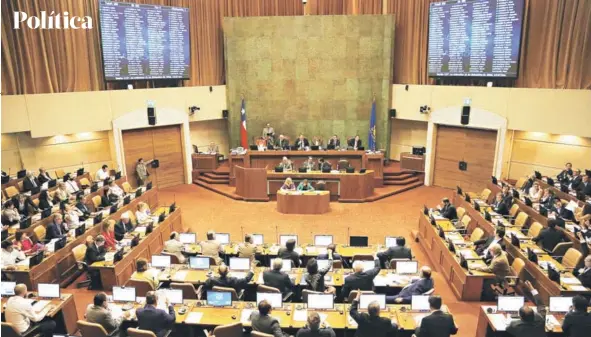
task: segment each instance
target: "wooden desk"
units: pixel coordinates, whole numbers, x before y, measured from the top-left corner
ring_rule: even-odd
[[[295,168],[300,167],[304,161],[311,156],[316,162],[320,157],[331,163],[334,169],[340,159],[346,159],[353,168],[358,172],[362,167],[373,171],[376,186],[383,186],[383,153],[368,154],[364,151],[345,151],[329,150],[327,151],[248,151],[243,155],[232,155],[229,157],[230,171],[230,186],[234,186],[235,182],[235,176],[233,166],[237,165],[247,168],[265,168],[268,170],[272,169],[279,164],[284,156],[288,157],[293,163]]]
[[[77,330],[77,322],[78,318],[77,314],[76,305],[74,299],[74,295],[61,293],[61,299],[57,299],[51,300],[49,305],[55,306],[54,308],[48,312],[48,317],[51,317],[56,323],[56,329],[53,333],[61,333],[74,334]],[[4,297],[1,300],[2,314],[4,314],[4,307],[8,299]]]
[[[420,172],[424,172],[425,168],[425,157],[422,155],[414,155],[408,152],[400,153],[400,163],[401,169],[415,171]]]
[[[323,214],[330,211],[330,191],[319,191],[305,192],[300,194],[292,192],[278,191],[277,194],[277,211],[284,214]]]
[[[113,286],[122,285],[129,279],[135,270],[135,261],[140,258],[146,258],[149,262],[152,255],[156,255],[162,251],[165,241],[170,240],[170,233],[174,231],[182,232],[182,225],[181,208],[176,208],[174,212],[168,215],[164,221],[155,226],[152,232],[144,237],[137,246],[132,248],[124,255],[123,259],[115,264],[103,261],[93,263],[90,268],[99,270],[103,289],[107,290],[111,290]]]
[[[493,278],[492,274],[475,271],[469,271],[461,267],[458,258],[450,252],[446,242],[439,236],[438,229],[431,225],[429,218],[421,212],[419,218],[419,243],[426,253],[435,269],[441,272],[451,287],[454,293],[460,300],[467,301],[480,301],[482,288],[484,280]],[[443,223],[448,222],[444,219]]]
[[[283,172],[279,173],[272,171],[267,171],[267,191],[270,196],[276,196],[277,191],[281,188],[286,178],[290,177],[297,186],[303,179],[307,179],[314,184],[321,179],[326,182],[326,190],[330,192],[331,197],[336,199],[340,202],[364,202],[374,194],[374,172],[369,170],[364,173],[323,173],[319,171],[314,171],[306,173],[292,172]]]
[[[6,274],[11,276],[17,283],[25,283],[29,289],[36,289],[38,283],[60,283],[63,287],[70,281],[77,269],[76,261],[72,252],[74,247],[85,242],[86,236],[90,235],[95,236],[101,232],[100,224],[89,229],[82,235],[70,241],[61,249],[57,252],[46,256],[41,263],[31,268],[23,267],[13,271],[1,270]],[[130,210],[135,212],[138,202],[146,202],[152,208],[158,204],[158,195],[156,190],[152,189],[144,193],[139,197],[134,199],[127,205],[122,207],[115,213],[109,216],[108,219],[119,220],[122,214]]]
[[[193,153],[192,156],[192,160],[193,170],[197,170],[200,172],[211,172],[216,170],[219,166],[218,159],[218,155],[214,154],[197,154]]]

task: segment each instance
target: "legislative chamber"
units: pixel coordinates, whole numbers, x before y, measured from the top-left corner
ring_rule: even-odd
[[[591,337],[591,47],[591,1],[515,0],[81,0],[27,1],[2,1],[1,124],[1,337]]]

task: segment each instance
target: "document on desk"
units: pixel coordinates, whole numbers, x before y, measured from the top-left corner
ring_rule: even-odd
[[[30,259],[28,256],[27,258],[21,261],[16,264],[18,266],[24,266],[29,267],[30,265]]]
[[[348,314],[347,313],[348,324],[352,326],[357,326],[357,322]]]
[[[177,271],[172,277],[172,280],[184,281],[186,278],[188,274],[188,271],[184,270],[179,270],[181,271]]]
[[[581,283],[577,278],[573,277],[562,277],[561,280],[563,284],[574,285],[581,284]]]
[[[185,320],[185,323],[190,324],[199,324],[202,318],[203,314],[202,312],[190,312],[187,316]]]
[[[255,310],[251,309],[243,309],[241,313],[241,322],[244,324],[246,324],[250,322],[250,317],[252,313]]]
[[[38,300],[32,307],[34,312],[41,312],[46,306],[50,304],[50,301],[46,300]]]
[[[435,214],[432,214],[433,219],[437,221],[440,220],[446,220],[448,219],[440,215],[433,213]]]
[[[561,326],[561,325],[557,319],[552,315],[551,314],[547,314],[546,317],[546,325],[557,326]]]
[[[488,316],[490,320],[492,325],[496,331],[504,331],[506,330],[507,322],[506,316],[503,314],[488,314]]]
[[[303,309],[305,310],[296,310],[293,315],[294,322],[295,321],[307,321],[307,310]]]
[[[568,288],[570,288],[570,290],[575,291],[586,291],[587,289],[587,288],[581,285],[572,285]]]

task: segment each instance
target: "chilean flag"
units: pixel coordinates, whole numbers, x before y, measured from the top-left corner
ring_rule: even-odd
[[[241,110],[241,124],[240,129],[241,147],[246,148],[244,149],[248,148],[248,141],[246,125],[246,118],[245,101],[246,100],[242,99]]]

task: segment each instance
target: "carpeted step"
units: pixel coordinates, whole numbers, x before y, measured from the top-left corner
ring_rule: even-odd
[[[229,183],[229,179],[212,179],[206,176],[202,176],[204,175],[200,176],[199,177],[197,180],[203,181],[209,184],[224,184],[228,185]]]
[[[417,177],[411,177],[409,178],[408,178],[400,180],[384,180],[384,185],[395,185],[402,186],[412,184],[419,182],[422,183]]]
[[[211,180],[224,180],[229,181],[229,174],[224,175],[218,174],[216,174],[212,172],[209,172],[205,173],[201,173],[201,177],[205,177]]]

